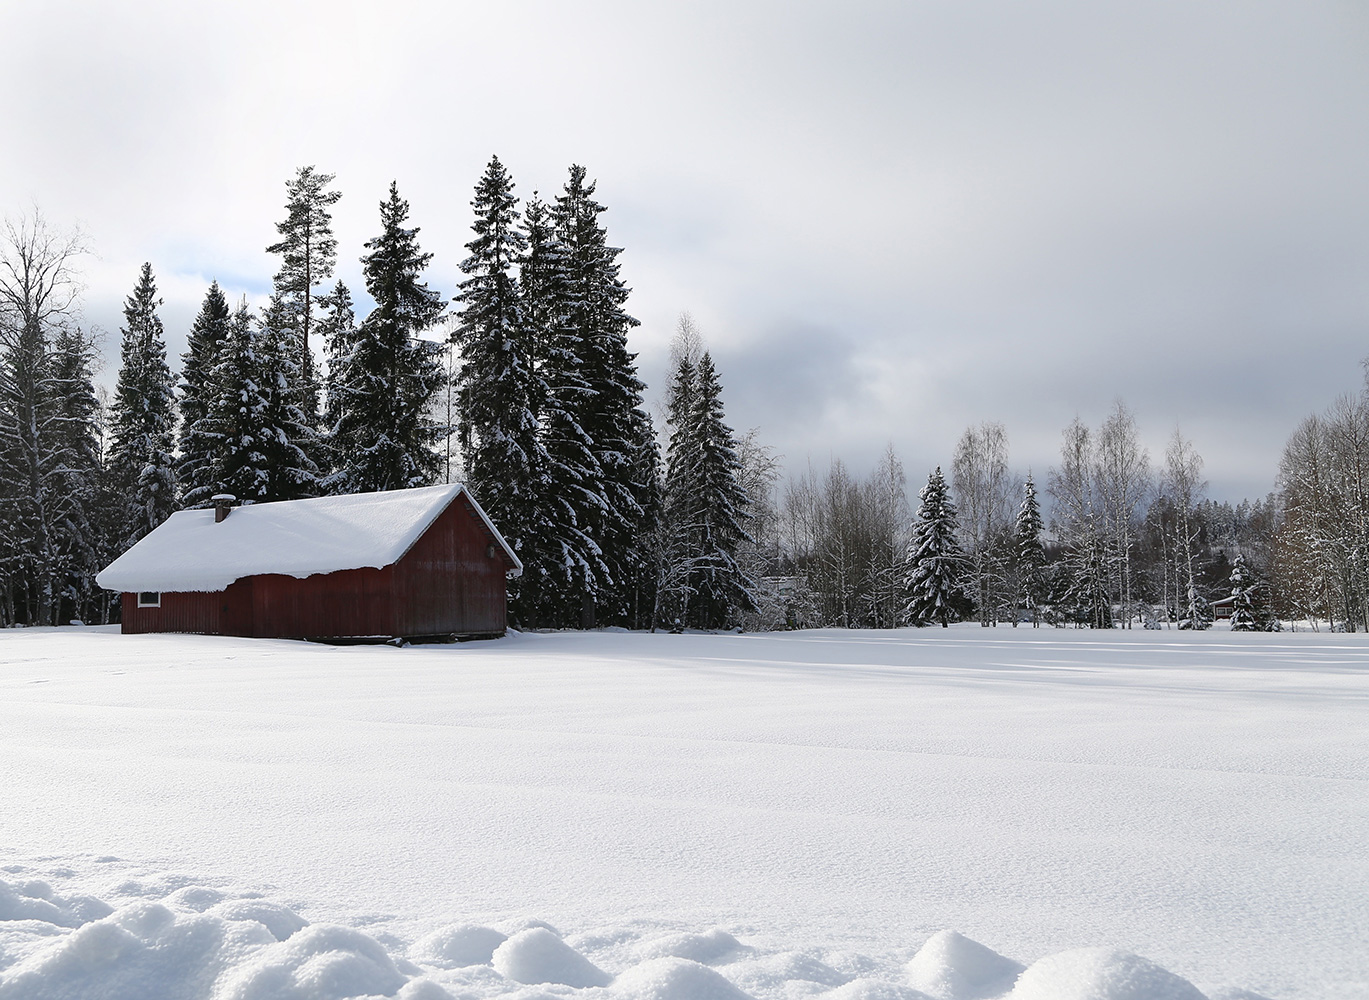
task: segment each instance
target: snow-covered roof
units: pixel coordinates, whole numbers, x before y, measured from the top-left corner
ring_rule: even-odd
[[[300,577],[366,567],[382,568],[398,561],[433,522],[462,492],[514,565],[510,577],[522,573],[521,562],[477,502],[461,484],[240,506],[218,524],[213,509],[178,511],[103,570],[96,578],[100,586],[114,591],[219,592],[240,578],[263,574],[279,574]]]

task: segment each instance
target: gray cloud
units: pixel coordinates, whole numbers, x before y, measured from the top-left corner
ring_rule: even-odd
[[[396,177],[435,258],[429,280],[450,295],[468,234],[470,191],[491,151],[508,163],[523,195],[555,192],[573,160],[595,175],[633,295],[643,373],[657,381],[677,312],[691,309],[719,358],[733,421],[760,429],[793,462],[842,454],[857,469],[892,439],[914,477],[948,456],[963,427],[990,418],[1007,424],[1018,465],[1050,465],[1062,426],[1076,414],[1096,424],[1118,395],[1134,408],[1155,451],[1178,422],[1204,452],[1214,492],[1252,495],[1270,489],[1282,440],[1302,416],[1358,385],[1369,310],[1369,13],[1347,2],[1111,5],[1086,2],[759,3],[357,3],[340,4],[17,3],[0,10],[0,34],[19,41],[0,65],[3,211],[38,202],[55,221],[83,221],[101,255],[88,271],[87,318],[113,331],[141,260],[151,260],[162,282],[174,351],[210,278],[257,297],[275,268],[265,253],[292,170],[308,162],[338,174],[341,277],[360,290],[358,258],[389,180]]]

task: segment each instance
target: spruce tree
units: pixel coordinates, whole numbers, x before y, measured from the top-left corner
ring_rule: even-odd
[[[690,587],[692,593],[690,623],[703,628],[724,628],[738,611],[754,611],[756,583],[745,576],[735,559],[742,543],[752,541],[744,526],[748,498],[740,480],[741,467],[737,455],[735,437],[724,418],[720,384],[710,354],[705,352],[699,364],[690,423],[694,443],[687,453],[697,464],[690,478],[698,491],[694,504],[696,529]]]
[[[1233,602],[1230,626],[1232,631],[1264,631],[1267,627],[1266,617],[1256,606],[1254,599],[1256,584],[1248,569],[1243,554],[1238,553],[1233,562],[1229,580]]]
[[[281,255],[281,266],[274,279],[275,292],[279,297],[283,327],[296,339],[296,359],[302,385],[301,402],[311,417],[317,410],[317,386],[309,337],[315,326],[313,315],[315,302],[314,289],[332,275],[336,264],[337,242],[332,233],[330,208],[341,198],[340,192],[327,190],[336,175],[317,172],[312,165],[299,168],[294,179],[287,181],[286,219],[275,226],[282,240],[266,248],[268,253]]]
[[[221,348],[211,377],[216,391],[206,416],[200,421],[200,439],[214,444],[213,476],[207,487],[212,493],[227,492],[248,504],[294,499],[317,495],[317,473],[305,450],[296,442],[308,435],[304,417],[290,389],[292,377],[298,375],[298,358],[288,323],[278,298],[258,322],[254,322],[244,300],[231,319],[229,336]]]
[[[51,424],[51,443],[45,464],[54,501],[52,515],[56,545],[56,561],[53,570],[54,622],[63,623],[73,617],[89,621],[96,612],[100,595],[93,577],[106,563],[98,519],[102,471],[97,438],[98,406],[92,375],[98,352],[92,340],[75,326],[62,326],[55,339],[50,380],[50,395],[54,402]]]
[[[1019,598],[1022,606],[1030,613],[1033,627],[1039,627],[1041,620],[1041,604],[1046,594],[1045,553],[1041,538],[1043,523],[1033,480],[1029,473],[1024,488],[1024,497],[1017,516],[1015,528],[1015,564]],[[1018,624],[1014,615],[1014,628]]]
[[[208,507],[212,495],[217,491],[214,485],[214,469],[217,441],[206,434],[203,422],[214,399],[215,389],[212,377],[220,351],[229,334],[231,312],[220,285],[213,281],[188,336],[188,350],[183,354],[179,404],[180,418],[176,474],[183,508]]]
[[[556,326],[555,317],[561,297],[558,292],[563,276],[562,246],[556,236],[552,214],[535,190],[526,203],[522,222],[525,250],[519,261],[518,283],[521,309],[525,328],[531,341],[531,353],[535,360],[535,367],[540,371],[551,355],[553,333]]]
[[[634,482],[641,484],[637,499],[641,511],[628,559],[622,590],[629,596],[625,610],[629,627],[640,629],[651,627],[655,621],[660,536],[664,505],[662,464],[660,448],[651,415],[639,409],[634,415],[639,424],[636,431],[637,449],[632,458]]]
[[[604,601],[612,614],[621,614],[627,598],[624,585],[644,521],[643,501],[651,485],[638,481],[636,456],[644,444],[639,438],[646,423],[641,408],[644,385],[636,375],[635,356],[627,348],[627,332],[639,322],[624,310],[629,291],[621,279],[617,259],[622,249],[608,246],[607,233],[598,218],[606,209],[594,199],[595,187],[582,167],[574,164],[562,194],[556,198],[553,214],[557,236],[562,247],[560,297],[555,321],[564,340],[558,347],[573,351],[578,359],[578,375],[586,390],[573,398],[573,414],[593,460],[579,486],[593,499],[584,509],[580,529],[598,545],[603,570],[598,578],[585,578],[586,624],[593,618],[593,601]]]
[[[228,492],[245,503],[255,502],[265,496],[267,488],[266,457],[260,446],[259,436],[265,423],[265,403],[257,383],[264,366],[258,355],[259,340],[253,319],[244,296],[230,318],[227,336],[216,354],[216,360],[207,380],[214,387],[205,414],[196,424],[195,435],[211,457],[211,464],[200,490],[208,492],[206,497]]]
[[[936,467],[920,494],[921,503],[913,524],[907,559],[905,618],[915,625],[924,626],[939,623],[943,628],[959,618],[965,601],[961,587],[964,556],[957,538],[956,511],[940,468]]]
[[[521,558],[530,561],[533,537],[541,532],[540,506],[546,489],[547,457],[541,438],[538,416],[547,394],[538,372],[531,329],[525,320],[513,269],[528,245],[518,226],[512,179],[495,156],[477,185],[473,202],[475,239],[466,245],[471,255],[460,265],[465,276],[457,299],[462,305],[454,338],[463,359],[455,381],[458,392],[458,428],[467,486],[499,520],[502,532]]]
[[[547,470],[524,575],[520,580],[515,606],[521,621],[538,625],[577,626],[592,618],[594,596],[609,574],[600,545],[592,533],[603,508],[602,472],[581,421],[590,391],[586,374],[581,329],[569,321],[573,289],[566,248],[552,214],[534,193],[524,213],[527,250],[519,266],[524,321],[531,336],[539,381],[546,388],[539,423]]]
[[[432,255],[421,251],[417,241],[418,228],[405,228],[410,208],[392,181],[387,199],[380,204],[382,232],[364,245],[370,252],[362,258],[367,290],[376,304],[357,330],[347,362],[347,384],[338,387],[338,419],[333,439],[342,464],[327,482],[331,492],[368,492],[426,485],[436,480],[439,462],[434,446],[443,431],[428,417],[428,405],[444,380],[437,345],[418,337],[440,316],[445,304],[420,278]]]
[[[349,381],[349,364],[355,347],[356,325],[353,302],[349,288],[340,280],[328,295],[319,298],[325,309],[318,328],[324,341],[327,366],[318,458],[316,460],[325,484],[341,465],[341,453],[338,447],[338,427]]]
[[[667,390],[667,422],[670,429],[662,500],[663,512],[660,548],[660,569],[657,586],[657,621],[652,624],[682,625],[688,617],[694,564],[701,519],[699,500],[702,492],[699,480],[701,447],[694,418],[698,411],[698,380],[695,365],[687,353],[680,357]]]
[[[115,487],[124,502],[117,546],[124,550],[155,528],[177,508],[173,450],[174,396],[172,376],[167,363],[162,324],[155,310],[160,304],[151,267],[144,263],[137,286],[124,306],[125,325],[122,329],[121,363],[112,410],[112,445],[109,462]]]

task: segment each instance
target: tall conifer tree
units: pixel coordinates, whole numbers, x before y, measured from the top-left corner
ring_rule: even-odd
[[[605,507],[601,470],[582,422],[590,390],[584,361],[583,330],[569,320],[574,291],[566,246],[553,214],[534,194],[525,209],[526,252],[519,266],[524,321],[531,333],[538,377],[545,390],[539,422],[546,463],[545,482],[524,576],[519,582],[517,605],[520,620],[543,625],[572,626],[585,623],[587,609],[592,614],[594,596],[607,578],[607,568],[594,529]]]
[[[1024,488],[1024,496],[1015,523],[1015,567],[1019,603],[1030,613],[1033,627],[1039,627],[1041,618],[1040,609],[1047,587],[1045,572],[1046,559],[1041,537],[1043,523],[1036,491],[1032,477],[1028,475]],[[1014,615],[1014,627],[1018,624]]]
[[[327,367],[318,463],[325,482],[342,464],[337,440],[338,427],[349,381],[349,367],[356,340],[356,325],[354,307],[350,291],[342,281],[338,281],[333,290],[319,299],[326,307],[318,328],[324,341]]]
[[[123,501],[124,513],[119,531],[118,547],[127,548],[159,525],[177,508],[173,448],[174,418],[174,396],[172,376],[167,363],[162,323],[155,310],[160,304],[151,267],[147,262],[141,270],[138,284],[124,306],[125,325],[122,330],[121,365],[112,410],[112,445],[109,462],[115,487]]]
[[[428,406],[443,381],[438,346],[419,337],[440,316],[445,304],[420,278],[432,255],[421,251],[417,241],[418,228],[405,228],[410,209],[392,182],[387,199],[380,204],[382,232],[364,245],[370,252],[362,258],[367,289],[376,305],[356,332],[347,363],[347,384],[338,387],[338,418],[334,440],[342,463],[327,484],[333,492],[367,492],[427,485],[435,481],[440,463],[434,446],[443,431],[428,416]]]
[[[183,507],[191,508],[208,506],[210,497],[217,491],[214,486],[214,469],[217,441],[206,434],[203,422],[213,402],[215,391],[212,375],[217,364],[219,352],[229,335],[231,311],[220,286],[213,281],[188,336],[188,350],[182,357],[179,406],[178,457],[176,472]]]
[[[688,353],[682,353],[667,390],[667,423],[670,429],[662,500],[663,510],[660,551],[660,569],[657,588],[657,624],[683,625],[688,617],[692,594],[691,586],[701,518],[699,501],[702,491],[700,481],[700,443],[694,418],[698,411],[698,381],[696,368]]]
[[[63,622],[73,617],[90,621],[101,599],[93,577],[106,564],[98,519],[102,470],[100,464],[97,428],[99,405],[95,393],[92,375],[98,352],[92,340],[78,328],[69,326],[60,329],[55,341],[51,381],[55,406],[53,434],[54,446],[48,463],[58,499],[55,506],[57,543],[56,621]]]
[[[482,503],[499,512],[501,529],[519,556],[529,562],[533,536],[545,533],[540,511],[545,493],[548,459],[541,439],[539,417],[547,391],[536,369],[535,340],[525,318],[513,270],[528,245],[518,226],[512,180],[497,157],[492,158],[477,187],[473,201],[475,239],[466,245],[471,255],[460,265],[465,275],[457,299],[462,305],[454,338],[463,359],[455,380],[459,392],[458,427],[467,483]]]
[[[738,611],[754,610],[755,581],[748,579],[735,560],[741,544],[752,540],[745,527],[748,498],[740,480],[741,469],[733,432],[725,422],[719,381],[710,354],[705,351],[699,364],[690,422],[695,444],[688,450],[698,467],[690,477],[698,491],[695,503],[697,531],[691,586],[692,623],[705,628],[723,628]]]
[[[266,248],[267,252],[281,255],[281,266],[275,277],[275,291],[279,297],[283,326],[297,338],[296,360],[304,390],[300,402],[311,416],[317,409],[317,386],[309,337],[315,326],[313,313],[316,300],[314,289],[332,276],[336,262],[337,242],[332,232],[330,208],[341,198],[340,192],[327,190],[336,175],[318,172],[312,165],[299,168],[294,179],[287,181],[286,219],[275,226],[282,240]]]
[[[912,624],[922,626],[938,623],[944,628],[951,622],[959,619],[964,600],[961,585],[964,555],[957,538],[956,512],[939,466],[932,474],[920,494],[921,503],[914,521],[908,551],[908,572],[904,582],[908,598],[905,615]]]
[[[578,373],[585,389],[573,411],[593,460],[581,487],[597,499],[586,508],[582,531],[597,543],[603,568],[601,577],[585,579],[585,602],[603,601],[611,613],[621,615],[627,599],[625,584],[643,528],[644,500],[651,484],[638,482],[636,457],[643,444],[638,438],[645,424],[641,410],[643,384],[636,375],[635,356],[627,348],[627,332],[639,322],[624,310],[629,291],[621,279],[617,259],[622,250],[608,245],[606,231],[598,219],[606,208],[594,200],[595,184],[587,181],[585,168],[574,164],[562,194],[557,197],[553,214],[562,253],[561,307],[556,318],[568,347],[579,358]]]
[[[316,470],[297,441],[307,435],[303,416],[288,388],[292,377],[298,374],[298,358],[287,322],[282,321],[279,299],[275,299],[260,322],[254,322],[244,300],[231,318],[229,336],[220,348],[212,379],[216,392],[198,433],[201,440],[214,444],[213,475],[206,487],[212,493],[226,492],[249,504],[301,498],[317,494]]]
[[[1254,588],[1243,554],[1238,553],[1233,562],[1229,582],[1231,588],[1232,610],[1230,625],[1232,631],[1259,631],[1261,624],[1252,599]]]

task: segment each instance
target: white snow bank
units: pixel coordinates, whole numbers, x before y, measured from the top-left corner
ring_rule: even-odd
[[[113,911],[105,902],[86,896],[58,897],[48,883],[40,880],[32,880],[13,884],[0,879],[0,921],[37,920],[60,927],[75,928],[88,921],[106,916]]]
[[[613,995],[634,1000],[750,1000],[747,994],[717,972],[702,964],[682,958],[666,957],[646,961],[624,972],[613,981],[612,991]]]
[[[523,984],[557,984],[574,987],[600,987],[609,985],[611,977],[545,927],[535,927],[515,934],[499,945],[492,955],[492,964],[499,973],[507,978]]]
[[[432,523],[465,489],[459,484],[251,505],[235,508],[225,520],[215,523],[213,510],[179,510],[97,575],[98,584],[116,591],[221,591],[241,577],[262,574],[281,574],[299,578],[366,567],[382,568],[397,562]],[[518,569],[522,566],[491,521],[471,498],[475,510]]]
[[[650,959],[674,957],[708,965],[721,963],[748,953],[752,950],[740,944],[734,936],[721,929],[716,928],[702,934],[692,933],[675,934],[645,942],[637,948],[637,955],[642,959]]]
[[[833,968],[811,952],[801,951],[786,951],[734,963],[728,967],[729,976],[744,988],[754,992],[764,990],[770,983],[796,981],[831,988],[843,986],[856,977]]]
[[[207,909],[208,914],[230,921],[254,921],[266,927],[277,941],[285,941],[309,923],[285,906],[260,899],[228,899]]]
[[[214,990],[214,1000],[340,1000],[366,995],[393,996],[408,981],[381,944],[361,931],[343,927],[316,925],[305,929],[283,942],[274,942],[250,961],[233,970]]]
[[[443,927],[423,937],[409,949],[409,956],[414,962],[442,969],[451,969],[491,963],[495,950],[508,939],[506,935],[492,928],[467,924],[452,924]]]
[[[1206,1000],[1201,992],[1188,981],[1136,955],[1106,948],[1088,948],[1059,953],[1039,960],[1022,973],[1006,1000]]]
[[[105,918],[92,921],[46,945],[0,973],[0,1000],[84,1000],[95,996],[105,1000],[132,1000],[143,997],[207,997],[220,971],[274,940],[264,926],[253,922],[230,922],[197,914],[178,915],[159,903],[140,901],[129,904]]]
[[[358,930],[320,925],[312,928],[288,907],[259,898],[236,898],[214,888],[189,884],[166,892],[174,877],[162,883],[160,900],[137,898],[116,909],[94,897],[56,894],[47,883],[35,880],[15,883],[0,881],[0,1000],[143,1000],[150,997],[201,1000],[338,1000],[363,996],[394,996],[408,980],[378,941]],[[433,983],[411,982],[405,1000],[445,1000],[450,996]],[[137,881],[118,885],[127,897],[158,892]]]
[[[943,930],[933,935],[907,965],[908,982],[915,988],[939,1000],[979,1000],[1000,995],[1010,989],[1025,967],[952,930]]]
[[[481,923],[444,923],[430,930],[414,923],[406,935],[307,921],[291,908],[252,892],[238,892],[202,884],[182,874],[114,882],[118,906],[36,877],[0,882],[0,1000],[375,1000],[564,1000],[576,996],[596,1000],[1269,1000],[1229,987],[1206,996],[1185,979],[1133,954],[1102,948],[1055,953],[1026,968],[951,930],[934,934],[904,967],[895,955],[880,957],[823,948],[770,951],[745,943],[723,929],[653,935],[656,925],[614,924],[572,937],[574,948],[549,925],[533,918],[499,924],[512,935]],[[71,882],[78,878],[70,868],[11,865],[4,871],[25,876],[54,872]],[[715,963],[716,968],[672,951],[688,953]]]

